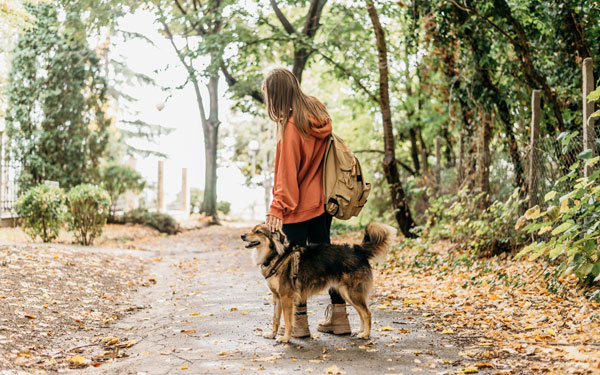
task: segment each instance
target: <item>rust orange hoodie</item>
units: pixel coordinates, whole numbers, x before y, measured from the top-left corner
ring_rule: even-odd
[[[332,132],[331,121],[320,124],[313,124],[308,135],[304,137],[300,134],[295,125],[292,117],[290,117],[283,138],[277,142],[273,194],[273,200],[267,214],[279,218],[286,224],[301,222],[314,218],[324,213],[323,171],[322,162],[328,137]]]

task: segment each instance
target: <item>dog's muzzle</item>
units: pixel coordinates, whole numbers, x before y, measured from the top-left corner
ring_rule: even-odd
[[[247,248],[251,248],[259,245],[261,243],[258,241],[248,241],[245,234],[241,235],[241,237],[242,241],[250,242],[244,246]]]

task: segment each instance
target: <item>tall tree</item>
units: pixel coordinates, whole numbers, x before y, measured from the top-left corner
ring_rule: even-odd
[[[385,33],[380,23],[378,15],[372,0],[366,0],[367,9],[372,23],[373,29],[376,39],[379,63],[379,102],[384,130],[384,147],[385,151],[383,165],[389,188],[396,219],[404,236],[411,238],[416,236],[411,230],[414,226],[414,223],[405,193],[401,183],[395,155],[395,139],[393,133],[393,127],[389,96],[389,77],[387,53],[387,47],[385,37]]]
[[[33,26],[20,35],[14,50],[8,90],[8,109],[6,117],[7,135],[11,138],[10,151],[13,158],[21,164],[20,187],[24,188],[48,180],[55,180],[66,187],[93,180],[98,175],[97,167],[105,155],[110,120],[106,118],[104,111],[106,104],[106,85],[102,76],[98,56],[87,45],[86,34],[79,13],[67,11],[64,22],[59,21],[57,8],[53,3],[42,2],[38,5],[26,4],[26,8],[36,20]]]
[[[218,222],[217,203],[217,153],[219,128],[220,124],[218,109],[219,95],[218,89],[219,75],[219,70],[223,60],[224,49],[227,44],[223,34],[224,17],[223,12],[229,2],[220,0],[213,0],[202,2],[195,0],[183,1],[177,0],[155,1],[158,18],[164,31],[180,61],[187,73],[187,81],[192,83],[194,90],[204,136],[205,162],[205,181],[204,194],[201,212],[212,217],[214,222]],[[203,98],[201,85],[205,82],[209,97],[207,111]]]

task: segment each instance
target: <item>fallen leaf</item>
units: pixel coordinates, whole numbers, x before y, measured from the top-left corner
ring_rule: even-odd
[[[69,360],[70,363],[75,366],[81,366],[85,365],[86,361],[84,357],[81,355],[76,355],[72,357]]]

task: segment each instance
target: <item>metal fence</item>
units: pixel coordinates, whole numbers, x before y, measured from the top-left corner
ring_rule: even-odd
[[[17,179],[20,169],[19,165],[16,162],[8,160],[3,160],[0,163],[0,215],[3,217],[14,217],[16,214],[16,201],[18,197],[18,188]]]

